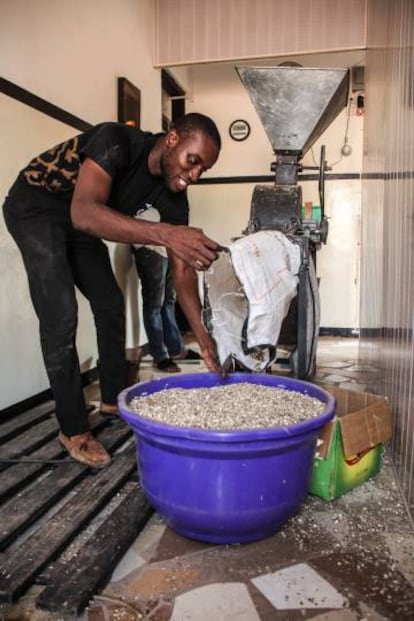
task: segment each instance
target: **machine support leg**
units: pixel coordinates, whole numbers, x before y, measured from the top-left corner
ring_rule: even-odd
[[[297,337],[297,375],[299,379],[306,379],[307,371],[307,316],[308,296],[307,292],[309,264],[308,263],[309,260],[307,248],[302,248],[303,254],[299,273],[298,296],[298,314]]]

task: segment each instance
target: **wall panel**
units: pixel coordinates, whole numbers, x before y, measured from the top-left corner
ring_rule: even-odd
[[[314,52],[365,48],[366,16],[366,0],[270,0],[154,0],[155,43],[154,48],[154,66],[167,66],[228,60],[278,56]]]
[[[398,478],[407,504],[414,516],[414,373],[414,203],[413,199],[414,159],[414,68],[413,52],[414,32],[414,3],[410,0],[370,0],[368,4],[366,111],[363,198],[361,321],[361,358],[370,361],[378,367],[378,378],[371,388],[389,397],[393,408],[394,432],[390,447]]]

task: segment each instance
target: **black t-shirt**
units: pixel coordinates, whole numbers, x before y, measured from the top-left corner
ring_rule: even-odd
[[[160,221],[172,224],[188,224],[188,204],[186,192],[171,193],[165,185],[162,178],[151,175],[148,169],[148,154],[161,134],[147,132],[119,123],[110,122],[100,124],[85,132],[52,148],[33,159],[20,173],[20,177],[30,185],[51,193],[58,198],[67,201],[71,200],[81,162],[86,158],[91,158],[111,176],[112,183],[108,206],[127,215],[133,216],[150,207],[154,207],[160,212]]]

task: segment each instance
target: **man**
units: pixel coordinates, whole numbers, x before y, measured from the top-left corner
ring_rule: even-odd
[[[220,136],[214,122],[204,115],[194,113],[185,116],[165,134],[152,134],[118,123],[103,123],[36,157],[20,173],[10,191],[3,208],[6,225],[19,247],[27,273],[31,298],[38,318],[43,356],[56,405],[56,414],[60,427],[59,440],[73,458],[94,467],[105,467],[111,460],[105,448],[90,434],[76,346],[77,310],[75,285],[89,301],[94,316],[99,354],[102,413],[113,414],[117,413],[117,395],[126,385],[124,301],[111,268],[108,250],[103,240],[132,244],[136,243],[165,246],[170,258],[178,297],[198,341],[207,367],[212,371],[219,371],[214,343],[202,325],[196,271],[207,269],[217,256],[218,245],[199,229],[178,225],[187,223],[188,211],[185,190],[216,162],[221,146]],[[132,217],[147,204],[156,205],[162,215],[160,223],[149,222]]]

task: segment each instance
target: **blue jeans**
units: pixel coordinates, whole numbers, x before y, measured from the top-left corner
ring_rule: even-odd
[[[149,351],[155,362],[181,354],[185,348],[181,333],[177,325],[175,315],[175,307],[176,295],[168,259],[155,251],[145,247],[133,248],[133,250],[137,271],[141,283],[143,311],[143,320],[148,340]]]

